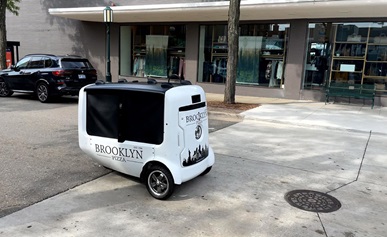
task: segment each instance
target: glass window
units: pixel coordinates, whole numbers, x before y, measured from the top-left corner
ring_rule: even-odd
[[[53,61],[49,58],[45,57],[43,58],[44,62],[44,67],[47,68],[52,66],[53,65]]]
[[[348,22],[344,23],[340,22],[332,23],[313,23],[309,24],[309,32],[307,53],[303,86],[304,89],[320,89],[324,86],[332,82],[351,84],[367,84],[374,85],[379,94],[387,92],[387,27],[387,23],[381,22]]]
[[[240,28],[237,77],[237,84],[262,86],[267,87],[281,87],[284,82],[283,74],[284,72],[284,65],[286,54],[287,32],[289,28],[290,24],[241,24]],[[228,44],[227,37],[227,25],[208,25],[200,27],[200,38],[199,61],[198,69],[199,73],[198,82],[225,83],[227,72]]]
[[[23,69],[27,68],[27,65],[30,59],[32,58],[29,57],[28,57],[21,59],[16,65],[16,67],[19,69]]]
[[[185,44],[186,30],[184,25],[142,25],[140,26],[122,26],[120,29],[121,33],[120,50],[120,74],[124,76],[148,77],[167,78],[172,78],[185,79]]]
[[[82,59],[78,59],[68,58],[70,59],[65,58],[61,60],[61,62],[62,68],[71,69],[86,69],[93,68],[91,64],[90,64],[88,60]]]
[[[133,58],[132,58],[131,54],[132,42],[132,27],[130,26],[121,26],[120,29],[120,54],[119,71],[119,75],[129,76],[132,75],[131,71]]]
[[[368,43],[366,54],[366,60],[364,70],[363,84],[374,84],[376,88],[378,94],[387,94],[387,22],[378,22],[370,24]]]
[[[318,89],[324,86],[326,82],[329,77],[328,69],[330,64],[329,61],[331,55],[332,39],[332,23],[318,23],[314,24],[309,24],[308,48],[306,58],[305,71],[304,75],[303,88],[306,89]]]
[[[33,69],[45,68],[44,67],[44,59],[43,61],[42,57],[32,57],[28,65],[28,68]]]

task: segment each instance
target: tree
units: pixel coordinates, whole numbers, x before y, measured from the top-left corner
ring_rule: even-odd
[[[237,73],[238,56],[239,42],[239,30],[240,8],[240,4],[241,0],[230,0],[228,15],[228,53],[227,72],[226,83],[224,97],[224,103],[231,104],[235,104],[235,88]]]
[[[6,27],[6,12],[7,8],[12,14],[18,15],[19,8],[16,4],[20,2],[20,0],[0,0],[0,68],[4,69],[5,67],[6,69],[6,50],[7,46]]]

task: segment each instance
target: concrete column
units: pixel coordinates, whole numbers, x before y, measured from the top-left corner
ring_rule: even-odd
[[[307,40],[308,24],[307,20],[295,20],[291,22],[289,40],[287,48],[287,60],[286,60],[284,76],[285,80],[285,98],[294,99],[300,99],[300,92],[303,78],[304,62],[305,56],[305,52],[307,45]]]
[[[185,62],[186,66],[185,79],[190,81],[193,83],[191,84],[196,84],[197,78],[197,66],[199,51],[198,53],[199,48],[198,43],[199,45],[199,24],[191,23],[193,24],[187,24],[186,27],[186,37]]]

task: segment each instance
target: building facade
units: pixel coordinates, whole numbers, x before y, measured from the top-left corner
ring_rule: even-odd
[[[98,0],[92,1],[35,1],[21,1],[19,16],[7,14],[7,40],[20,42],[19,52],[21,56],[30,53],[74,54],[87,57],[97,69],[99,78],[104,80],[106,71],[106,27],[103,21],[103,10],[108,4],[113,10],[113,22],[111,26],[111,70],[113,81],[123,78],[131,80],[141,80],[148,77],[185,79],[202,86],[206,92],[217,93],[224,93],[224,85],[227,72],[227,27],[228,1],[180,0],[170,1],[164,0],[142,1],[130,1],[118,0],[111,2]],[[325,97],[324,87],[331,82],[341,82],[351,84],[372,84],[376,86],[377,94],[375,103],[383,106],[387,106],[387,13],[383,10],[387,5],[387,1],[383,0],[366,1],[362,0],[251,0],[241,2],[240,30],[236,94],[241,95],[323,101]]]

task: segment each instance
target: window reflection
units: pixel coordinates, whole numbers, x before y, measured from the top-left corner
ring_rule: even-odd
[[[236,83],[242,85],[253,85],[278,88],[284,84],[284,64],[286,55],[287,35],[290,24],[241,24],[240,29],[237,76]],[[199,51],[198,82],[221,83],[225,83],[227,72],[228,46],[227,35],[227,25],[206,25],[200,27],[200,47]]]
[[[305,71],[303,85],[303,89],[320,89],[332,82],[351,84],[365,84],[374,85],[378,93],[386,93],[387,85],[387,24],[383,22],[350,22],[348,23],[313,23],[309,24],[309,32],[307,54],[305,62]]]
[[[120,73],[123,76],[148,77],[168,78],[185,79],[185,58],[186,30],[185,25],[141,25],[137,26],[121,26]]]

